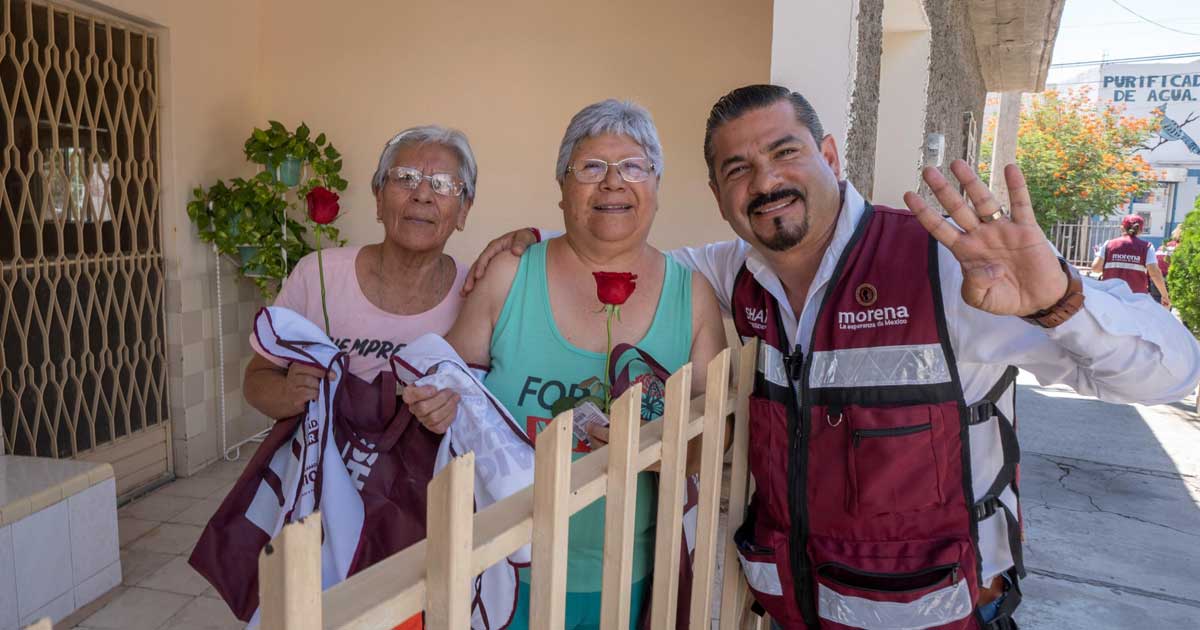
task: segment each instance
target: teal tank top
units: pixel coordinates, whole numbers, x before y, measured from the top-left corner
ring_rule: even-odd
[[[588,351],[570,344],[560,332],[552,316],[547,285],[546,264],[547,242],[529,247],[522,259],[491,338],[491,368],[483,383],[533,436],[553,419],[551,408],[560,397],[579,396],[583,389],[579,384],[593,377],[601,377],[605,354]],[[692,342],[691,271],[664,255],[666,271],[655,315],[645,336],[636,345],[672,373],[689,361]],[[605,501],[603,497],[570,518],[567,590],[573,592],[600,592],[602,583]],[[652,571],[657,485],[655,473],[641,473],[638,478],[632,579],[636,582]],[[650,378],[645,366],[628,351],[618,362],[620,368],[629,363],[632,378],[644,381],[643,420],[656,419],[663,411],[663,386]],[[528,569],[521,571],[521,581],[529,583]],[[573,453],[575,460],[585,453]]]

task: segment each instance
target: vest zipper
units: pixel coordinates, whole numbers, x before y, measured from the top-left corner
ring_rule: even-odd
[[[787,357],[787,372],[789,388],[793,395],[793,402],[797,413],[790,414],[788,492],[791,524],[790,561],[793,576],[794,596],[800,608],[801,615],[806,625],[816,627],[818,623],[812,598],[811,578],[807,553],[808,521],[806,496],[807,478],[807,437],[809,433],[810,412],[803,402],[808,398],[806,375],[811,366],[811,353],[806,357],[798,344],[793,353]]]
[[[927,422],[923,424],[910,426],[882,429],[867,429],[855,430],[853,433],[853,443],[856,448],[860,445],[863,438],[895,437],[913,434],[929,430],[932,428],[932,423]]]

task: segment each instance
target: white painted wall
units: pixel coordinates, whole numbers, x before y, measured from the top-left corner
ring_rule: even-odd
[[[885,30],[883,37],[877,141],[875,160],[874,185],[870,199],[886,205],[899,205],[904,192],[917,189],[922,161],[923,132],[928,90],[930,34],[927,30],[890,32]]]
[[[770,81],[802,93],[815,107],[827,134],[834,135],[840,153],[844,156],[858,56],[858,1],[819,3],[808,0],[774,0]]]

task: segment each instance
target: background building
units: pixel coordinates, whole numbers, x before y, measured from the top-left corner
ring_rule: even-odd
[[[1150,194],[1133,202],[1129,210],[1147,217],[1147,238],[1157,243],[1191,212],[1200,193],[1200,61],[1190,63],[1108,64],[1101,66],[1097,89],[1100,102],[1113,101],[1126,107],[1126,115],[1159,119],[1161,129],[1140,154],[1157,171],[1159,183]]]

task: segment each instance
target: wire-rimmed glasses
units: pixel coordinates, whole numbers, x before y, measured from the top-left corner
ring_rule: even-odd
[[[434,173],[430,175],[424,175],[420,170],[402,166],[396,166],[389,169],[386,173],[387,180],[395,183],[406,189],[414,190],[419,187],[422,180],[429,180],[432,189],[436,194],[453,197],[460,195],[466,186],[449,173]]]
[[[655,172],[656,168],[653,162],[647,158],[641,157],[631,157],[613,163],[594,158],[579,160],[567,168],[567,173],[573,174],[578,182],[590,184],[603,181],[607,174],[609,167],[616,167],[618,173],[625,182],[636,183],[646,181]]]

